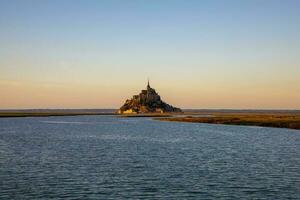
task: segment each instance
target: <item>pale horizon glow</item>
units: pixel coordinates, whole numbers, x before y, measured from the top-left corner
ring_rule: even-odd
[[[0,3],[0,109],[83,108],[118,108],[128,99],[145,88],[149,76],[151,86],[156,89],[164,101],[180,108],[219,109],[300,109],[300,2],[295,0],[279,1],[192,1],[79,1],[33,1],[5,0]]]

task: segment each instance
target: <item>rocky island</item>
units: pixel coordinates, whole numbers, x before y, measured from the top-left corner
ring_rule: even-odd
[[[154,89],[150,87],[149,80],[148,83],[147,88],[146,90],[142,90],[140,94],[136,95],[134,95],[131,99],[127,99],[125,103],[117,112],[119,114],[129,114],[148,113],[161,113],[182,112],[181,108],[174,107],[168,104],[161,100],[161,98],[158,94]]]

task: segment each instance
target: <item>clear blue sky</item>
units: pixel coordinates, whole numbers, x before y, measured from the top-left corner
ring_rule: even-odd
[[[178,106],[189,108],[300,108],[300,1],[243,0],[229,1],[124,1],[78,1],[54,0],[48,1],[0,0],[0,94],[3,98],[0,102],[0,108],[90,108],[119,107],[124,100],[145,87],[148,76],[153,84],[165,100]]]

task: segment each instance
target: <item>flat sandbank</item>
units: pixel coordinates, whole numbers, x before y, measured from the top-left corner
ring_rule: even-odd
[[[242,125],[253,126],[272,127],[281,128],[300,129],[300,114],[258,114],[253,113],[249,114],[218,114],[208,117],[188,116],[180,117],[182,116],[170,117],[160,118],[156,118],[156,120],[167,121],[183,122],[200,123],[223,124],[232,125]]]

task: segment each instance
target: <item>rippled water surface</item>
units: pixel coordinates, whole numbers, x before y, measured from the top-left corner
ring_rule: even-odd
[[[139,199],[143,198],[182,199],[213,199],[217,198],[228,199],[300,199],[300,131],[296,130],[220,125],[154,121],[149,118],[121,118],[113,116],[77,116],[71,117],[15,118],[0,119],[0,199],[45,199],[49,198],[62,199],[117,199],[124,198]]]

